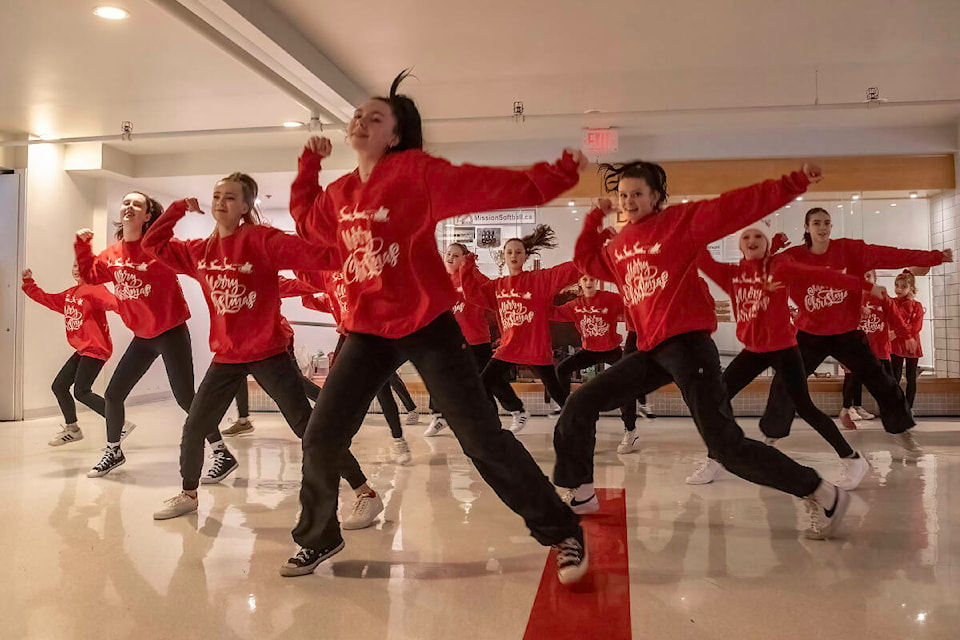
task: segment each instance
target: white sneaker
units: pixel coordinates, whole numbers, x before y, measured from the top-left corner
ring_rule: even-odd
[[[865,409],[861,406],[857,406],[853,408],[861,420],[872,420],[876,418],[876,416]]]
[[[195,512],[198,507],[198,498],[192,497],[182,491],[176,496],[164,501],[164,507],[154,513],[152,517],[156,520],[164,520],[173,518],[190,513]]]
[[[894,440],[903,450],[903,460],[916,461],[923,455],[923,451],[914,438],[911,428],[901,433],[893,435]]]
[[[593,493],[587,500],[581,501],[576,500],[575,495],[573,490],[568,490],[564,496],[564,500],[573,512],[579,515],[586,515],[599,512],[599,502],[596,493]]]
[[[820,540],[826,539],[836,532],[848,508],[850,500],[849,494],[841,488],[836,488],[836,499],[834,505],[829,509],[820,504],[812,495],[803,499],[810,519],[810,528],[804,532],[804,536],[809,539]]]
[[[858,458],[841,458],[841,475],[839,480],[835,483],[837,487],[846,491],[852,491],[858,486],[870,469],[870,466],[864,456],[858,452]]]
[[[585,542],[585,534],[581,534],[582,539],[571,537],[553,546],[557,551],[557,576],[559,581],[565,585],[577,582],[584,576],[588,569],[588,554]]]
[[[79,426],[73,425],[74,426],[61,425],[61,431],[56,434],[55,437],[48,442],[49,446],[60,446],[81,440],[84,438],[81,430]]]
[[[511,412],[512,418],[512,422],[509,430],[515,434],[520,433],[526,426],[529,416],[528,412],[524,411],[517,411]]]
[[[408,444],[402,436],[401,438],[394,438],[392,444],[392,452],[395,462],[399,465],[406,465],[410,463],[412,458]]]
[[[343,529],[350,530],[366,528],[373,523],[384,508],[383,502],[378,494],[371,495],[366,493],[357,497],[350,515],[345,519],[341,525]]]
[[[133,423],[129,420],[124,423],[121,431],[120,438],[121,443],[131,434],[133,430],[137,428],[137,424]]]
[[[551,415],[558,415],[562,412],[562,407],[555,401],[551,401]]]
[[[423,436],[428,438],[437,436],[441,431],[448,427],[448,425],[443,417],[439,415],[434,415],[428,427],[423,434]]]
[[[617,448],[617,454],[628,454],[639,449],[639,437],[636,430],[631,431],[625,430],[621,441]]]
[[[710,458],[707,458],[696,466],[692,474],[686,478],[686,483],[692,485],[699,485],[708,484],[714,482],[724,468],[720,463]]]
[[[640,404],[637,408],[640,415],[646,420],[653,420],[657,418],[656,414],[653,412],[652,405],[648,404]]]
[[[419,410],[416,408],[406,414],[405,423],[407,425],[415,425],[420,423],[420,415]]]

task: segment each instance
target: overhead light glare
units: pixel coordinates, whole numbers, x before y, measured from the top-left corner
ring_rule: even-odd
[[[104,19],[117,21],[126,19],[130,16],[129,12],[122,8],[109,6],[98,6],[92,11],[96,16]]]
[[[304,123],[299,121],[285,121],[284,123],[283,121],[283,126],[287,128],[296,128],[304,126]]]

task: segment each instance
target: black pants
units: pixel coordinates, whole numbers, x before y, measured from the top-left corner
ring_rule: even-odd
[[[389,379],[389,385],[399,398],[407,413],[414,411],[417,407],[399,374],[395,372]]]
[[[767,368],[772,368],[780,376],[800,417],[813,427],[835,450],[840,457],[847,457],[853,455],[853,451],[840,432],[834,421],[817,407],[810,398],[807,382],[807,376],[802,356],[798,346],[771,352],[760,353],[744,350],[734,358],[723,373],[723,381],[730,399],[734,398],[748,384]]]
[[[489,400],[495,405],[494,398],[499,399],[504,409],[509,412],[522,411],[524,407],[522,402],[512,389],[506,378],[508,371],[514,364],[495,358],[491,358],[482,371],[481,378]],[[557,372],[553,365],[526,365],[537,374],[552,399],[563,407],[569,394],[562,386],[557,376]]]
[[[557,368],[557,374],[561,384],[569,397],[571,386],[571,374],[575,371],[579,371],[599,363],[613,364],[623,358],[623,350],[618,346],[617,348],[602,352],[590,351],[582,349],[561,361]],[[636,401],[632,400],[621,407],[621,416],[626,430],[631,431],[636,428]],[[636,349],[636,342],[634,342],[634,352]]]
[[[906,400],[911,410],[914,403],[917,390],[918,368],[919,358],[906,358],[896,355],[891,355],[891,370],[892,376],[898,386],[902,375],[904,362],[906,362]]]
[[[100,415],[105,416],[105,399],[92,391],[92,386],[105,364],[103,360],[74,353],[65,363],[52,383],[52,390],[57,400],[66,424],[73,424],[77,422],[76,406],[74,398]],[[71,396],[71,385],[74,389]]]
[[[399,416],[399,409],[391,390],[391,382],[393,377],[396,377],[405,392],[407,388],[394,370],[390,380],[384,383],[380,389],[376,392],[375,396],[390,430],[391,437],[396,438],[403,438],[403,431]],[[342,333],[334,350],[334,362],[339,361],[339,354],[346,340],[346,337]]]
[[[108,443],[118,443],[125,420],[125,401],[134,387],[146,373],[156,359],[162,357],[171,389],[178,404],[185,412],[189,412],[194,396],[194,374],[189,330],[185,323],[150,339],[134,337],[118,364],[104,393]],[[215,428],[206,438],[213,444],[223,439]]]
[[[413,334],[397,339],[354,333],[349,335],[326,382],[324,391],[312,414],[303,442],[303,472],[300,519],[293,532],[294,540],[302,546],[315,549],[337,544],[342,540],[337,519],[337,478],[332,463],[347,450],[362,422],[368,405],[378,390],[401,363],[409,359],[419,372],[440,411],[447,419],[465,454],[470,457],[480,474],[509,508],[523,517],[534,538],[543,545],[555,544],[578,533],[578,518],[561,500],[534,460],[512,433],[502,428],[495,408],[487,401],[482,383],[459,326],[451,313],[447,312]]]
[[[181,442],[180,464],[184,490],[195,490],[198,486],[203,463],[204,439],[208,434],[215,431],[236,394],[238,384],[250,374],[276,403],[289,426],[298,437],[303,438],[312,409],[300,383],[301,372],[287,352],[257,362],[237,364],[212,363],[200,385],[186,422]],[[331,461],[331,470],[339,477],[344,477],[354,490],[367,482],[356,459],[346,449]]]
[[[486,365],[492,357],[493,352],[491,343],[480,343],[482,344],[467,345],[468,351],[472,356],[478,371],[483,371]],[[509,405],[514,398],[519,403],[520,401],[512,387],[508,384],[509,393],[505,396],[506,400],[499,395],[495,394],[495,397],[503,404],[505,401]],[[432,395],[430,396],[429,405],[430,411],[435,414],[440,414],[439,410],[434,403]]]
[[[798,331],[797,338],[807,375],[811,375],[827,356],[832,356],[852,372],[860,377],[863,383],[878,402],[883,426],[888,433],[901,433],[915,425],[912,414],[907,404],[902,391],[893,378],[883,369],[870,347],[864,332],[857,330],[842,334],[827,336],[820,336]],[[795,410],[788,390],[781,374],[777,373],[774,377],[765,411],[760,423],[760,429],[767,437],[782,438],[789,434]]]
[[[862,406],[862,380],[854,372],[845,373],[843,385],[843,408],[859,407]],[[879,360],[881,367],[893,377],[893,371],[890,360]]]
[[[672,337],[650,350],[633,353],[592,379],[571,395],[560,416],[554,437],[557,459],[553,473],[556,486],[571,488],[593,481],[593,462],[597,422],[600,412],[611,410],[642,394],[649,393],[673,381],[678,386],[709,452],[731,472],[749,481],[800,496],[811,495],[821,480],[814,470],[800,465],[776,449],[746,437],[734,418],[721,376],[718,350],[707,332],[691,332]]]
[[[246,377],[244,377],[238,385],[237,392],[235,398],[238,411],[238,415],[240,419],[248,418],[250,413],[249,406],[249,394]],[[321,390],[322,389],[311,380],[301,373],[300,379],[300,383],[307,398],[315,402]],[[291,358],[298,367],[295,354],[291,349],[289,352]]]

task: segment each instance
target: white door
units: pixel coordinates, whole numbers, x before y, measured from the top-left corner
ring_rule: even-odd
[[[0,174],[0,283],[2,287],[0,302],[0,420],[18,420],[22,418],[22,382],[20,366],[23,351],[18,347],[22,312],[22,297],[20,293],[20,263],[22,230],[22,194],[23,176],[18,173]]]

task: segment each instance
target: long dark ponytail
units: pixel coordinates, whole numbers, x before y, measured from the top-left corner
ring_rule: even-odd
[[[387,149],[387,153],[398,152],[413,149],[423,149],[422,119],[418,108],[413,100],[407,96],[397,92],[399,86],[404,79],[411,76],[411,69],[406,69],[395,77],[391,85],[388,97],[375,97],[374,99],[382,101],[389,105],[397,122],[394,133],[399,137],[397,144]]]
[[[137,194],[145,198],[146,204],[146,211],[149,215],[149,217],[142,227],[142,233],[145,233],[159,217],[163,214],[164,210],[163,206],[160,202],[143,192],[134,190],[127,192],[127,196],[132,193]],[[116,221],[114,225],[116,229],[115,238],[119,241],[123,239],[123,226],[121,221]]]
[[[639,160],[626,163],[603,163],[599,165],[598,170],[603,176],[604,186],[608,193],[618,190],[619,183],[622,178],[634,178],[643,179],[647,184],[658,196],[654,207],[658,210],[662,209],[668,197],[667,186],[667,177],[664,169],[658,164]]]
[[[507,243],[514,241],[519,242],[524,246],[527,255],[539,255],[541,249],[552,249],[557,247],[556,235],[553,229],[549,225],[541,224],[535,228],[533,232],[521,238],[511,238],[504,243],[504,248]]]

